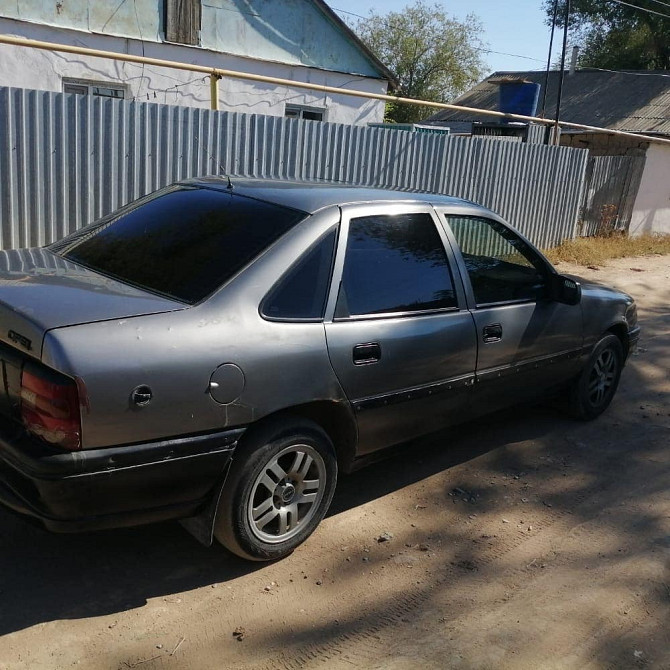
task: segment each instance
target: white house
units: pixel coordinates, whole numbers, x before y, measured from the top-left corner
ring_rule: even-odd
[[[647,149],[645,166],[640,185],[634,205],[630,226],[630,233],[635,236],[648,233],[670,234],[670,145],[653,144]]]
[[[59,0],[36,2],[29,0],[0,0],[0,33],[42,41],[138,55],[374,93],[385,93],[393,79],[389,71],[322,0],[114,0]],[[0,86],[15,87],[201,107],[210,107],[210,83],[207,75],[150,65],[130,63],[28,47],[0,44]],[[222,110],[293,117],[349,124],[364,124],[383,121],[384,102],[226,77],[219,82],[218,107]]]

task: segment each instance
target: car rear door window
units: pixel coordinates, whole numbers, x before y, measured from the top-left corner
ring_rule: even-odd
[[[307,215],[306,213],[221,190],[185,187],[169,188],[148,199],[141,200],[51,246],[51,250],[72,261],[129,284],[191,304],[198,302],[216,290]]]
[[[323,318],[332,265],[334,246],[338,230],[333,230],[313,246],[282,278],[263,301],[261,312],[266,318],[281,320],[318,320]]]
[[[457,304],[453,283],[444,247],[432,217],[427,213],[410,213],[397,215],[377,215],[354,218],[350,221],[342,283],[336,313],[338,317],[417,312],[455,308]]]

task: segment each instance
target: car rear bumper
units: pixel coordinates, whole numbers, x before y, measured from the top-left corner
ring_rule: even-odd
[[[169,519],[185,518],[197,513],[221,482],[243,429],[237,429],[199,436],[184,437],[148,443],[66,453],[48,452],[28,438],[18,427],[0,426],[0,504],[13,511],[38,521],[51,531],[69,532],[136,525]]]

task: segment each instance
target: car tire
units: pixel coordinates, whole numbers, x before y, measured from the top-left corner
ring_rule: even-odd
[[[327,512],[334,493],[337,477],[337,462],[332,441],[321,427],[310,421],[299,419],[292,419],[271,423],[260,430],[253,430],[238,446],[219,502],[214,528],[214,537],[231,552],[246,559],[264,561],[279,559],[288,555],[311,535]]]
[[[574,417],[583,420],[592,420],[602,414],[609,405],[617,389],[624,361],[622,344],[618,337],[612,334],[607,334],[599,340],[580,375],[571,388],[570,399],[570,409]]]

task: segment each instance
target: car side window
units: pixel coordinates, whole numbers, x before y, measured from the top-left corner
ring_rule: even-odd
[[[477,306],[497,303],[536,300],[545,282],[545,266],[541,259],[527,243],[505,226],[494,220],[475,217],[448,216],[447,220],[460,248],[470,280]]]
[[[350,221],[342,281],[335,317],[359,316],[392,313],[418,312],[454,308],[457,304],[452,278],[443,244],[432,218],[427,212],[395,215],[378,215],[355,218]]]
[[[337,230],[333,229],[307,251],[298,261],[277,283],[263,301],[261,308],[262,315],[271,319],[284,320],[319,320],[323,318],[331,273],[334,248]]]

